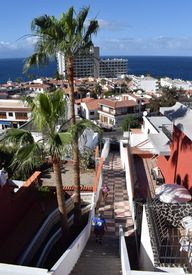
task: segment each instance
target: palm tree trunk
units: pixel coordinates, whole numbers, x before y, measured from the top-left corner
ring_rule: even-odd
[[[75,205],[74,212],[74,222],[77,227],[80,223],[81,217],[81,207],[80,188],[80,165],[79,158],[78,139],[78,133],[76,133],[74,139],[74,141],[72,145],[73,153],[73,158],[74,178],[74,207]],[[75,106],[74,108],[75,101],[74,92],[74,88],[73,59],[72,57],[69,57],[67,61],[67,76],[69,84],[70,90],[69,98],[70,100],[70,110],[71,120],[72,124],[76,124],[75,111]]]
[[[69,235],[69,231],[67,215],[65,203],[64,198],[64,192],[62,184],[61,172],[60,165],[60,161],[56,158],[54,159],[53,160],[53,169],[55,178],[56,188],[57,199],[58,207],[60,215],[61,223],[63,234],[66,240]]]

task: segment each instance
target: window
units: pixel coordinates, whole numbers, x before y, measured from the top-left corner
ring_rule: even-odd
[[[13,116],[13,114],[14,113],[10,112],[9,111],[8,116]]]
[[[6,117],[6,112],[0,112],[0,116],[2,117]]]
[[[94,115],[94,111],[90,111],[90,115]]]
[[[7,118],[6,113],[7,112],[0,112],[0,118]]]
[[[17,114],[16,112],[16,119],[27,119],[27,113],[22,113],[18,112]]]

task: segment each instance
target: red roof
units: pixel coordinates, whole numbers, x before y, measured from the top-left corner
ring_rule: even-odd
[[[99,103],[100,105],[104,105],[108,107],[115,108],[113,109],[118,108],[129,107],[133,107],[139,105],[133,100],[122,100],[122,101],[107,99],[101,99]]]
[[[94,98],[86,97],[88,98],[77,99],[75,100],[75,104],[79,105],[81,103],[85,102],[89,102],[93,100],[94,100]]]
[[[88,102],[86,102],[86,107],[87,105],[88,110],[97,110],[99,106],[99,104],[101,100],[102,99],[93,99],[92,101]]]

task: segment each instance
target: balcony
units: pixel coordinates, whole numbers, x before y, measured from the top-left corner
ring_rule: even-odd
[[[107,114],[116,115],[116,114],[115,110],[107,110],[109,111],[105,110],[104,111],[101,107],[97,109],[99,110],[97,111],[99,111],[103,112]]]
[[[16,118],[18,120],[24,120],[24,121],[28,120],[28,117],[26,116],[22,116],[16,115],[15,119]]]
[[[152,200],[146,204],[147,217],[151,239],[151,242],[154,255],[155,264],[159,266],[176,267],[181,267],[185,268],[186,273],[192,273],[191,254],[191,248],[190,244],[192,240],[190,234],[186,236],[186,231],[182,228],[181,224],[181,220],[186,216],[190,215],[192,208],[192,203],[175,203],[170,204],[162,203],[156,200]],[[187,247],[182,247],[181,242],[185,237],[190,241]]]

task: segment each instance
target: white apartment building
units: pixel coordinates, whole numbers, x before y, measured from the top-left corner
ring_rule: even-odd
[[[81,52],[75,57],[74,62],[74,76],[78,78],[83,77],[88,77],[90,76],[98,78],[99,77],[111,77],[115,78],[122,75],[126,75],[128,70],[128,60],[126,59],[119,59],[115,58],[111,59],[100,59],[99,47],[94,47],[93,50],[86,54],[82,54]],[[58,70],[59,74],[64,76],[65,79],[66,77],[66,64],[65,59],[63,54],[59,52],[57,55]]]
[[[113,59],[101,59],[100,62],[100,77],[105,77],[109,78],[112,77],[117,77],[123,75],[127,75],[128,69],[128,59],[119,59],[115,58]]]
[[[138,77],[133,75],[130,77],[132,78],[132,82],[130,88],[131,89],[133,90],[140,89],[148,93],[155,93],[157,92],[159,88],[159,84],[158,80],[152,77],[148,76],[143,76],[143,75]]]
[[[75,57],[74,62],[74,77],[89,77],[87,76],[99,77],[99,47],[94,47],[93,50],[86,54],[82,54],[81,52]],[[66,77],[66,64],[65,59],[63,54],[59,52],[57,55],[58,70],[59,74],[64,76],[65,79]]]
[[[31,110],[23,101],[19,100],[13,100],[7,99],[3,100],[4,99],[0,100],[0,130],[2,130],[8,127],[13,127],[18,128],[29,120],[31,115]]]

